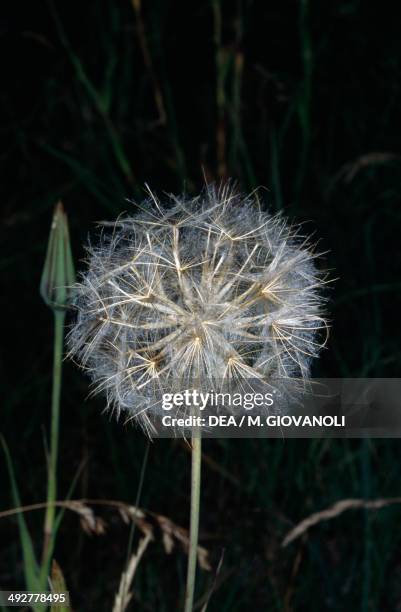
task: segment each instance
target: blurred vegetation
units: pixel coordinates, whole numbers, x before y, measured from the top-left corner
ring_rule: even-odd
[[[130,199],[141,199],[145,181],[157,192],[197,192],[206,181],[233,177],[245,192],[258,187],[270,211],[281,210],[317,234],[328,265],[339,278],[330,293],[332,331],[327,350],[316,365],[315,376],[395,377],[400,372],[400,228],[401,45],[397,20],[384,6],[359,0],[278,2],[212,0],[203,2],[89,0],[80,4],[57,1],[45,3],[11,2],[1,17],[2,90],[1,95],[2,245],[3,381],[1,428],[11,454],[22,504],[40,503],[46,499],[45,441],[49,436],[53,322],[38,293],[53,205],[61,198],[68,213],[76,267],[80,268],[88,233],[96,233],[94,222],[136,209]],[[375,512],[355,510],[312,528],[307,535],[284,549],[279,546],[288,529],[309,514],[346,497],[375,498],[401,496],[401,446],[397,440],[205,440],[200,537],[216,569],[224,549],[224,556],[208,611],[325,610],[401,610],[401,509],[395,505]],[[109,499],[135,503],[148,442],[133,427],[123,427],[102,414],[103,399],[87,399],[88,381],[69,362],[64,368],[61,414],[58,489],[60,500],[67,498],[74,476],[80,471],[72,497]],[[98,507],[96,511],[108,523],[105,534],[88,536],[74,513],[66,513],[60,526],[55,554],[77,611],[110,611],[126,560],[129,529],[115,509]],[[139,505],[188,526],[190,456],[182,443],[161,439],[150,446]],[[147,548],[135,577],[132,610],[165,612],[178,609],[184,590],[186,556],[177,547],[168,558],[159,537]],[[0,587],[24,589],[24,570],[16,517],[0,519]],[[43,510],[25,515],[38,555],[42,545]],[[13,507],[6,464],[1,458],[1,510]],[[196,588],[200,599],[213,583],[213,573],[202,571]]]

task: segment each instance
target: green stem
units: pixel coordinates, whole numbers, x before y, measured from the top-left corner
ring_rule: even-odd
[[[191,482],[191,498],[190,521],[190,532],[188,558],[187,578],[185,604],[185,612],[192,612],[195,586],[199,524],[200,491],[201,489],[201,431],[194,428],[192,436],[192,459]]]
[[[55,516],[55,504],[57,492],[57,466],[58,450],[59,428],[60,402],[61,384],[64,328],[65,312],[56,310],[54,313],[54,342],[53,375],[52,402],[51,411],[51,430],[50,451],[48,459],[48,473],[47,506],[44,528],[44,536],[43,559],[46,560],[47,555],[53,532]]]
[[[222,46],[222,23],[221,0],[212,0],[213,19],[215,54],[216,78],[216,106],[217,114],[216,137],[216,149],[217,173],[220,178],[226,176],[226,137],[225,114],[226,101],[225,88],[225,83],[227,68],[227,58],[224,50]]]
[[[310,148],[311,132],[311,103],[313,64],[313,55],[310,28],[310,11],[309,0],[301,0],[300,7],[300,37],[303,68],[303,80],[298,101],[298,113],[302,135],[301,150],[297,176],[296,179],[296,200],[299,198],[306,173]]]

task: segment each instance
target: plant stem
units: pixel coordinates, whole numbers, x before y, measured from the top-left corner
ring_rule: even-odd
[[[199,524],[200,491],[201,487],[201,433],[200,429],[194,428],[192,435],[192,458],[191,481],[191,498],[190,521],[190,533],[188,557],[187,579],[185,603],[185,612],[192,612],[195,585]]]
[[[44,528],[43,560],[45,561],[53,533],[55,514],[55,504],[57,492],[57,465],[58,449],[59,427],[60,403],[62,364],[65,311],[54,310],[54,341],[53,374],[52,403],[51,410],[51,429],[50,452],[48,458],[48,474],[47,505]]]
[[[216,149],[217,175],[221,178],[227,176],[226,159],[226,136],[225,113],[226,103],[225,86],[225,82],[228,63],[226,54],[222,44],[222,23],[221,0],[212,0],[213,20],[215,53],[216,85],[216,106],[217,114],[216,137]]]
[[[303,68],[303,81],[301,87],[298,103],[298,112],[302,136],[300,157],[295,187],[296,192],[295,195],[298,201],[306,174],[309,154],[311,137],[311,110],[313,63],[313,56],[310,26],[310,11],[309,0],[301,0],[300,7],[300,16],[299,20],[301,48]]]

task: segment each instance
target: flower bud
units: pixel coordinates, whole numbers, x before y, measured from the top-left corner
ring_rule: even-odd
[[[75,281],[75,273],[71,249],[67,217],[64,211],[63,205],[60,201],[55,208],[49,238],[46,257],[41,279],[40,288],[40,292],[42,297],[48,306],[54,310],[63,310],[67,308],[71,300],[73,291],[72,287]]]

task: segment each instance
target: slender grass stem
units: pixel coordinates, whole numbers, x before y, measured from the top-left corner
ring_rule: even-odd
[[[130,600],[127,596],[130,588],[130,584],[126,582],[129,575],[129,566],[132,556],[133,542],[135,533],[136,523],[133,519],[131,523],[126,556],[126,566],[123,574],[121,606],[124,610],[128,605]],[[150,443],[148,439],[142,464],[135,501],[135,507],[139,508],[143,485],[145,478],[145,473],[148,461],[150,447]]]
[[[298,101],[298,112],[302,136],[299,162],[295,188],[296,190],[297,201],[301,192],[307,169],[311,138],[311,110],[312,88],[313,64],[313,55],[310,28],[310,7],[309,0],[302,0],[300,3],[300,16],[299,20],[301,51],[302,55],[303,71],[303,80]]]
[[[190,535],[188,557],[187,579],[185,603],[185,612],[192,612],[195,586],[199,524],[200,493],[201,487],[201,433],[199,429],[194,429],[192,436],[192,458],[191,481],[191,498],[190,521]]]
[[[227,175],[226,158],[226,131],[225,118],[226,104],[225,83],[228,64],[227,59],[227,55],[222,45],[222,17],[221,4],[220,0],[212,0],[215,54],[216,78],[216,106],[217,114],[216,137],[216,151],[217,171],[218,177],[223,177]]]
[[[62,365],[65,312],[58,310],[54,310],[54,345],[53,368],[53,380],[51,414],[51,429],[50,450],[48,460],[47,508],[45,517],[44,530],[43,559],[45,562],[53,532],[55,516],[55,503],[57,492],[57,467],[58,449],[61,387]]]

